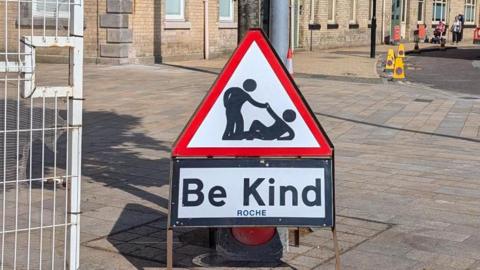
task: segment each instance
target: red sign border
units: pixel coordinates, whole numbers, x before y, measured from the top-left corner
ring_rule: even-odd
[[[253,29],[248,32],[231,57],[209,91],[172,147],[172,157],[252,157],[256,156],[273,157],[299,157],[303,156],[314,157],[333,157],[333,147],[332,143],[326,134],[323,128],[314,115],[294,81],[271,46],[261,29]],[[274,147],[199,147],[193,148],[188,145],[209,112],[220,95],[241,61],[253,42],[257,44],[300,114],[321,147],[290,147],[286,148]]]

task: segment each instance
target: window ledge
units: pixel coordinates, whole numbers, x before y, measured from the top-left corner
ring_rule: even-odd
[[[320,30],[321,28],[321,24],[317,23],[311,23],[308,25],[308,29],[311,30]]]
[[[359,29],[359,24],[357,23],[350,23],[349,25],[349,29]]]
[[[474,24],[464,24],[464,26],[462,27],[467,28],[475,28],[478,26]]]
[[[164,24],[164,29],[191,29],[191,23],[187,21],[165,21]]]
[[[236,22],[232,22],[220,21],[218,25],[218,28],[223,29],[236,29],[238,28],[238,24]]]
[[[338,29],[339,27],[340,26],[336,23],[328,23],[327,25],[327,29]]]

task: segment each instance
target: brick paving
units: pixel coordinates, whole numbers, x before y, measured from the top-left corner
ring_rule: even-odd
[[[462,96],[408,83],[385,82],[379,79],[374,82],[300,76],[297,83],[336,146],[336,196],[339,234],[343,269],[480,269],[480,185],[478,181],[480,141],[480,97],[471,96],[467,99]],[[85,105],[84,161],[81,269],[157,269],[165,266],[165,229],[168,200],[169,156],[170,146],[214,80],[215,74],[162,65],[150,66],[86,66],[85,79],[86,100]],[[221,268],[262,268],[333,269],[333,252],[328,229],[304,234],[299,247],[290,247],[281,263],[270,265],[237,264],[216,259],[209,248],[205,230],[180,230],[175,239],[175,266],[187,268],[217,266]],[[45,73],[44,77],[57,75],[56,69]]]

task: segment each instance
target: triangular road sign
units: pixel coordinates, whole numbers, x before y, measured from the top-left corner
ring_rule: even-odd
[[[310,156],[321,157],[332,157],[333,146],[304,99],[297,87],[261,30],[251,30],[246,35],[244,39],[238,47],[186,127],[177,140],[172,151],[172,157],[239,157],[243,156],[288,157]]]

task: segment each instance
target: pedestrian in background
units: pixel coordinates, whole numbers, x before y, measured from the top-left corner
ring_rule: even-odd
[[[458,44],[458,43],[460,40],[461,27],[461,23],[457,15],[455,18],[455,20],[451,28],[452,36],[452,44],[454,43]]]
[[[463,14],[459,14],[458,16],[459,20],[461,23],[461,29],[460,34],[459,41],[462,41],[463,39],[463,34],[464,26],[465,18]]]
[[[435,28],[434,32],[434,36],[431,41],[433,43],[437,44],[441,44],[446,31],[446,27],[442,20],[440,21],[438,25]]]

